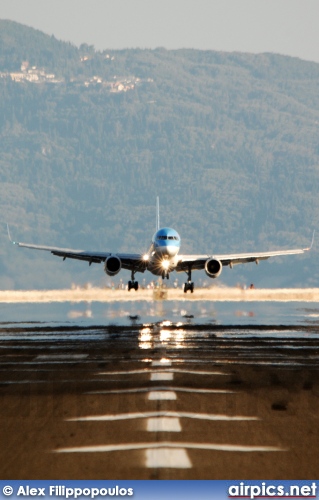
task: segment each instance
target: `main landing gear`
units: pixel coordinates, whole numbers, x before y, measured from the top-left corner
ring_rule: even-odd
[[[187,272],[187,275],[188,277],[187,281],[184,285],[184,293],[187,293],[188,289],[192,294],[194,291],[194,284],[191,280],[191,268],[190,266]]]
[[[136,271],[132,270],[131,275],[131,279],[132,280],[128,281],[128,291],[132,290],[130,289],[135,289],[135,291],[137,291],[139,287],[139,285],[137,281],[135,281],[135,272]]]

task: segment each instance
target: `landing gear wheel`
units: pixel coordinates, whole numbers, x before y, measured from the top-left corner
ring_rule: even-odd
[[[136,272],[133,268],[131,271],[131,279],[132,280],[128,281],[128,290],[129,292],[132,288],[136,291],[138,290],[139,286],[137,281],[135,281],[135,272]]]
[[[189,266],[187,271],[185,271],[188,277],[188,279],[186,283],[184,285],[184,294],[185,292],[186,294],[189,289],[192,294],[194,291],[194,284],[191,280],[191,276],[192,272],[191,266]]]
[[[184,293],[187,293],[188,289],[192,294],[194,291],[194,283],[192,282],[188,282],[184,284]]]
[[[137,281],[130,281],[132,280],[128,281],[128,291],[132,290],[130,289],[135,289],[135,291],[137,291],[139,287],[139,285]]]

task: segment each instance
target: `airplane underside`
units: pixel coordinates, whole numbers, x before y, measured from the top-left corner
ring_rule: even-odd
[[[172,261],[160,258],[160,259],[153,260],[148,262],[146,269],[154,275],[157,276],[161,276],[164,281],[165,278],[169,279],[170,272],[176,271],[176,265]],[[188,277],[187,281],[184,285],[184,293],[187,293],[187,291],[194,292],[194,282],[191,281],[191,268],[187,268],[189,270],[185,271]],[[139,287],[138,281],[135,281],[135,270],[131,270],[131,280],[128,281],[128,292],[133,288],[136,292]]]

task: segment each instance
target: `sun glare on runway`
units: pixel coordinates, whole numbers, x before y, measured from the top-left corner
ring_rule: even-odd
[[[165,329],[160,331],[160,341],[162,342],[166,342],[170,339],[171,335],[171,331]]]
[[[152,342],[151,344],[152,338],[151,330],[149,327],[145,327],[140,330],[139,339],[139,347],[142,349],[151,349],[152,347]]]
[[[168,320],[164,320],[161,324],[161,326],[166,327],[168,327],[172,325],[172,322]]]

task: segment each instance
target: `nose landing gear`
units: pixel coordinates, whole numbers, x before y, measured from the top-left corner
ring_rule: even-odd
[[[192,294],[194,291],[194,283],[192,282],[186,282],[184,285],[184,293],[188,293],[187,292],[189,289]]]
[[[191,267],[189,267],[187,272],[186,272],[188,277],[187,281],[184,285],[184,293],[187,293],[188,289],[192,294],[194,291],[194,284],[191,280]]]
[[[135,291],[137,291],[139,287],[139,285],[137,281],[135,281],[135,272],[136,271],[132,270],[131,275],[131,279],[132,280],[128,281],[128,291],[132,290],[130,289],[135,289]]]
[[[137,281],[128,281],[128,291],[132,290],[130,289],[135,289],[135,291],[137,291],[139,287],[139,285]]]

